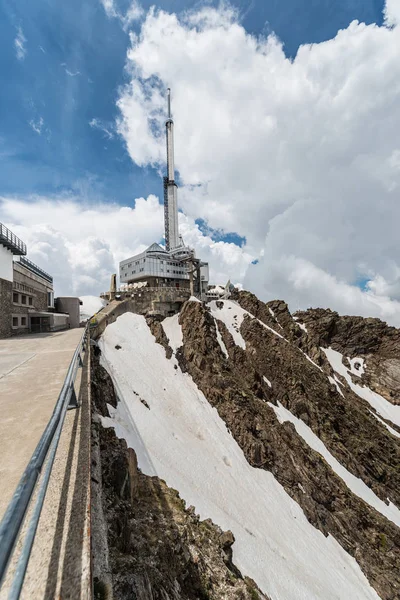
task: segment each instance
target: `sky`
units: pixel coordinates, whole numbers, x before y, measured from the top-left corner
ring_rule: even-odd
[[[236,0],[229,3],[168,0],[156,4],[126,0],[0,1],[0,16],[2,93],[0,97],[0,219],[28,244],[28,257],[55,277],[56,295],[97,294],[107,289],[119,262],[163,237],[162,176],[165,170],[165,91],[172,88],[180,227],[186,243],[210,264],[213,283],[238,282],[264,300],[284,298],[292,309],[328,306],[342,313],[379,317],[400,326],[400,244],[398,240],[400,165],[400,60],[400,2],[392,0]]]

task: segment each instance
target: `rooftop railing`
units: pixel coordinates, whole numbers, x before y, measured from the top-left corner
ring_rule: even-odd
[[[20,261],[19,259],[20,264],[21,264],[30,270],[30,271],[44,279],[50,283],[53,284],[53,277],[39,267],[31,261],[25,257],[21,256]]]
[[[0,222],[0,244],[11,250],[12,254],[21,256],[26,255],[27,251],[26,244],[23,242],[4,225]]]

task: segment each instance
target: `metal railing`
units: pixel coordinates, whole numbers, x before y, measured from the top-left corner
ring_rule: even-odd
[[[23,242],[4,225],[0,222],[0,243],[10,249],[13,254],[18,255],[26,255],[27,251],[26,244]]]
[[[64,383],[55,406],[53,413],[25,470],[3,518],[0,524],[0,589],[3,582],[19,535],[25,519],[39,476],[46,461],[46,467],[38,489],[30,520],[22,543],[22,547],[14,574],[8,598],[10,600],[17,600],[20,595],[33,544],[53,465],[66,413],[69,408],[75,408],[79,406],[74,387],[77,371],[79,367],[83,366],[82,354],[86,347],[88,335],[88,327],[86,327],[72,358]]]
[[[53,284],[53,277],[24,256],[20,256],[22,257],[19,260],[20,264],[24,266],[30,270],[32,272],[37,275],[41,277],[50,283]]]

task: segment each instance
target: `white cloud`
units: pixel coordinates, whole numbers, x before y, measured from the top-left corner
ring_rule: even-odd
[[[89,123],[90,127],[96,129],[103,131],[104,134],[107,139],[113,139],[114,135],[110,130],[113,126],[114,125],[109,126],[111,125],[106,126],[101,120],[93,117]]]
[[[42,117],[40,117],[37,121],[33,120],[33,119],[29,121],[29,124],[32,129],[37,133],[40,135],[41,135],[43,126],[44,125],[44,121]]]
[[[125,31],[129,28],[132,23],[141,19],[144,15],[144,11],[140,4],[137,0],[133,0],[124,15],[117,7],[117,3],[113,0],[100,0],[104,8],[106,13],[109,18],[117,18],[121,21],[123,28]]]
[[[161,240],[163,235],[163,207],[155,196],[151,195],[146,199],[140,198],[135,201],[134,208],[103,203],[89,204],[81,198],[61,199],[35,198],[18,199],[12,198],[0,198],[0,221],[4,223],[28,245],[28,257],[45,270],[54,276],[57,295],[84,294],[98,294],[109,289],[111,273],[118,272],[118,262],[143,250],[155,241]],[[214,243],[211,238],[203,236],[193,220],[180,214],[181,228],[187,242],[195,248],[199,256],[212,262],[214,278],[224,282],[238,272],[244,275],[246,266],[252,258],[234,244]]]
[[[385,11],[384,10],[386,24],[391,26],[400,24],[400,4],[398,0],[386,0]]]
[[[321,304],[345,311],[372,315],[397,314],[400,295],[400,244],[398,235],[400,174],[398,131],[400,127],[400,30],[396,0],[387,2],[387,20],[393,27],[366,25],[356,21],[325,43],[302,46],[293,62],[287,59],[277,37],[259,38],[247,34],[230,8],[215,9],[207,7],[180,17],[153,9],[148,13],[138,36],[131,34],[131,46],[126,59],[131,81],[120,94],[118,132],[123,136],[132,160],[141,166],[163,164],[164,152],[165,87],[172,87],[176,142],[176,162],[183,185],[179,192],[179,201],[189,219],[205,218],[211,227],[234,231],[247,238],[246,252],[252,256],[264,256],[259,265],[251,267],[245,283],[266,299],[277,295],[290,300],[293,307]],[[358,279],[377,281],[382,277],[394,303],[371,285],[366,292],[357,288]],[[300,286],[295,273],[305,277],[306,285]],[[327,293],[318,285],[319,278],[325,281]],[[284,265],[281,278],[276,272]]]
[[[17,30],[17,34],[14,40],[14,45],[16,53],[18,60],[23,60],[25,57],[26,53],[26,49],[25,45],[27,40],[26,39],[23,33],[22,27],[18,27]]]

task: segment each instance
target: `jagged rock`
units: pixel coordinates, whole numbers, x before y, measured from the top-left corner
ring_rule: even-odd
[[[360,357],[365,359],[368,366],[367,372],[362,379],[368,386],[394,404],[400,404],[400,330],[390,326],[378,319],[349,316],[340,316],[335,312],[328,309],[310,309],[296,313],[297,318],[306,325],[308,332],[308,345],[331,347],[344,355],[351,358]]]
[[[281,339],[261,325],[257,319],[245,318],[239,330],[246,342],[246,351],[237,346],[224,324],[218,320],[218,327],[230,357],[226,361],[216,338],[215,322],[203,304],[190,302],[185,304],[180,315],[184,344],[177,356],[181,365],[192,377],[210,403],[216,408],[252,466],[270,470],[286,490],[301,506],[310,522],[326,535],[331,534],[356,559],[374,587],[384,600],[395,599],[400,585],[400,576],[395,563],[400,560],[400,532],[397,527],[351,492],[320,455],[311,449],[299,436],[291,423],[279,424],[273,411],[266,402],[278,402],[307,423],[335,457],[351,472],[362,479],[383,499],[389,498],[400,506],[400,481],[399,477],[400,453],[397,441],[370,413],[369,406],[348,388],[343,398],[327,378],[331,368],[320,351],[318,343],[304,332],[292,318],[285,303],[279,301],[265,305],[251,294],[240,292],[235,296],[240,305],[285,337]],[[320,370],[306,358],[304,349],[309,349],[325,368]],[[384,552],[379,550],[380,533],[389,541]],[[272,389],[262,381],[264,376],[273,378]]]

